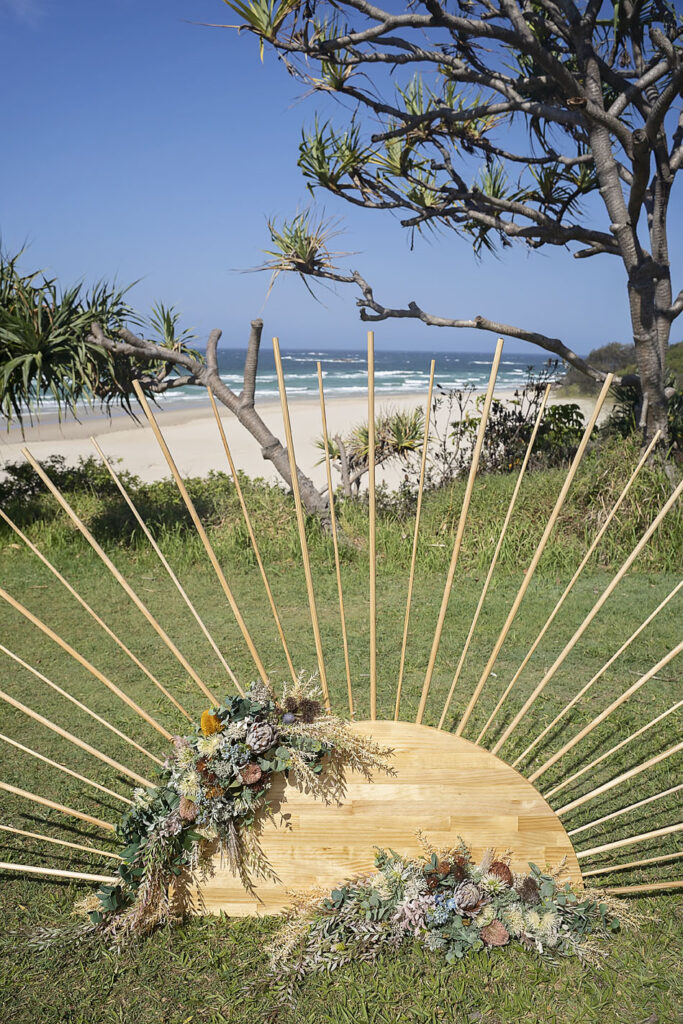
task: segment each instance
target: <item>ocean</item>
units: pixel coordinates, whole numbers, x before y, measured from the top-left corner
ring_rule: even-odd
[[[492,360],[483,353],[411,351],[375,350],[375,394],[427,393],[431,357],[436,359],[435,383],[447,389],[472,387],[477,390],[486,390]],[[323,351],[324,350],[296,350],[282,351],[282,357],[288,396],[292,398],[318,398],[317,361],[321,361],[326,395],[330,397],[362,395],[367,392],[367,351],[358,349]],[[529,368],[539,372],[549,360],[545,353],[517,353],[504,351],[497,379],[497,388],[501,390],[515,388],[525,381]],[[245,349],[227,348],[218,352],[219,368],[222,380],[237,393],[242,390]],[[264,346],[260,353],[256,393],[256,400],[276,399],[279,395],[273,353],[269,346]],[[166,408],[185,408],[192,403],[207,403],[206,389],[198,386],[172,390],[156,399]],[[42,413],[56,412],[57,406],[50,395],[45,395],[41,404]]]
[[[325,392],[331,396],[364,394],[367,389],[367,353],[363,350],[283,350],[282,358],[288,395],[292,397],[314,397],[318,395],[317,362],[322,364]],[[431,353],[423,351],[390,351],[375,349],[375,389],[377,394],[427,392]],[[472,386],[478,390],[486,389],[492,360],[482,353],[443,352],[432,355],[436,362],[435,381],[446,389]],[[504,351],[498,375],[497,387],[501,389],[515,388],[525,381],[529,366],[538,373],[549,360],[544,353],[517,353]],[[245,351],[236,349],[219,350],[219,368],[222,380],[235,391],[241,391]],[[277,380],[272,350],[264,346],[260,354],[256,393],[259,400],[278,397]],[[191,401],[202,397],[197,388],[185,393],[174,391],[172,401]]]

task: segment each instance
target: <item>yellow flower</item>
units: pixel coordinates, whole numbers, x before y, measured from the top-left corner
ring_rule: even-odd
[[[223,726],[219,718],[208,710],[205,710],[202,714],[200,724],[201,730],[205,737],[223,730]]]

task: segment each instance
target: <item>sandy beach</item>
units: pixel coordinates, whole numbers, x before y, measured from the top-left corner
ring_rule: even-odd
[[[54,414],[45,415],[35,426],[25,425],[23,438],[17,425],[0,434],[0,475],[3,463],[22,461],[21,449],[25,444],[38,461],[54,455],[62,455],[69,465],[96,453],[89,436],[94,436],[108,457],[119,461],[118,465],[150,482],[170,476],[164,458],[149,426],[136,422],[117,409],[110,417],[93,411],[77,422],[71,418],[60,424]],[[209,402],[198,399],[190,404],[167,402],[158,406],[155,413],[168,445],[183,476],[205,476],[212,470],[229,471]],[[290,403],[295,452],[300,467],[320,486],[324,485],[325,468],[317,464],[321,454],[314,441],[321,436],[320,406],[316,396],[298,397]],[[262,458],[259,446],[226,408],[219,406],[236,467],[252,477],[262,477],[273,482],[281,480],[271,463]],[[345,433],[353,426],[367,420],[367,399],[361,396],[331,397],[326,400],[329,435]],[[409,409],[425,404],[426,394],[404,392],[392,395],[383,394],[376,404],[377,413],[386,408]],[[259,402],[257,397],[257,410],[274,434],[282,440],[284,436],[280,403],[276,399]],[[400,465],[378,469],[377,480],[394,487],[401,479]],[[593,408],[593,399],[578,400],[586,417]],[[500,390],[495,393],[500,400],[509,401],[513,396],[512,390]],[[573,401],[555,398],[554,402]]]

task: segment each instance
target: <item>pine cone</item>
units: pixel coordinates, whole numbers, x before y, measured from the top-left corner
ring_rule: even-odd
[[[433,873],[428,875],[426,879],[426,883],[429,891],[434,891],[438,886],[440,882],[439,874]]]
[[[263,773],[261,767],[255,763],[250,763],[240,770],[239,774],[242,781],[245,785],[252,786],[260,782]]]
[[[264,752],[274,745],[277,739],[277,734],[275,729],[269,722],[255,722],[248,730],[245,739],[246,743],[254,753],[259,754]]]
[[[512,886],[514,881],[512,873],[508,865],[501,861],[494,861],[489,868],[489,874],[493,874],[507,885]]]
[[[292,713],[296,713],[298,709],[298,704],[296,699],[291,696],[287,696],[284,700],[284,705],[286,712]]]
[[[516,888],[517,893],[524,902],[532,906],[537,905],[540,901],[540,897],[538,885],[533,877],[527,875]]]
[[[483,942],[488,946],[504,946],[509,942],[510,936],[504,924],[499,919],[494,919],[491,923],[482,928],[480,935]]]
[[[482,898],[482,894],[476,884],[470,881],[463,881],[454,891],[453,899],[454,898],[457,911],[461,913],[473,910],[479,903]]]

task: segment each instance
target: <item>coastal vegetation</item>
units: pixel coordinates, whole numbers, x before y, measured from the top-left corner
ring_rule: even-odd
[[[161,929],[114,955],[105,945],[80,949],[50,943],[51,927],[73,924],[73,903],[90,891],[82,883],[31,880],[9,874],[3,877],[0,1000],[3,1016],[22,1024],[116,1024],[136,1018],[150,1024],[200,1022],[307,1024],[484,1022],[523,1020],[532,1024],[573,1024],[606,1016],[623,1024],[674,1019],[682,996],[675,952],[680,902],[675,895],[639,899],[639,930],[617,934],[596,967],[568,961],[558,966],[519,949],[445,967],[441,959],[413,943],[370,964],[350,963],[329,976],[309,976],[293,996],[267,979],[268,949],[279,924],[273,919],[196,918],[176,930]],[[640,455],[636,438],[596,446],[587,455],[471,725],[475,735],[536,635]],[[0,506],[197,716],[205,709],[202,697],[26,465],[20,465],[0,485]],[[55,461],[46,468],[105,549],[213,688],[232,694],[231,685],[102,468],[91,462],[71,469]],[[578,647],[545,691],[538,710],[545,723],[676,585],[680,565],[683,513],[674,508]],[[172,732],[183,728],[174,709],[93,624],[9,527],[0,523],[3,585],[97,665],[106,666],[118,683]],[[243,684],[254,677],[254,668],[187,516],[170,481],[147,484],[126,475],[132,496]],[[262,594],[234,486],[226,475],[188,481],[188,487],[274,681],[286,678],[287,669],[273,620]],[[515,481],[510,473],[489,473],[477,481],[425,722],[436,723]],[[463,708],[509,608],[565,475],[561,468],[529,472],[454,701],[454,715]],[[296,667],[311,671],[315,660],[292,501],[281,488],[241,478]],[[404,714],[414,716],[465,485],[458,479],[425,495],[404,692]],[[378,503],[378,715],[391,717],[410,558],[412,513],[396,496],[384,495]],[[671,489],[667,476],[657,464],[645,467],[551,632],[545,651],[557,651],[591,607]],[[0,612],[4,643],[141,743],[150,743],[147,728],[18,614],[4,607]],[[350,543],[341,550],[353,679],[357,681],[358,718],[368,715],[367,510],[361,501],[340,501],[339,516]],[[571,713],[570,725],[578,730],[679,639],[679,611],[672,602]],[[346,692],[330,538],[310,516],[307,530],[333,707],[343,708]],[[592,736],[591,755],[598,755],[672,705],[680,697],[675,671],[665,670]],[[17,666],[4,673],[4,688],[20,701],[32,693],[48,717],[130,763],[131,752]],[[108,772],[16,711],[6,714],[7,731],[39,751],[106,783]],[[98,846],[97,829],[66,826],[50,811],[36,812],[18,798],[7,796],[3,821]],[[580,848],[666,823],[675,809],[675,796],[588,832]],[[116,812],[106,795],[88,798],[76,781],[52,779],[50,794],[70,806],[110,816]],[[33,791],[45,790],[45,774],[35,759],[19,753],[7,761],[7,781]],[[3,833],[4,858],[43,863],[40,843]],[[639,796],[675,785],[677,760],[671,759],[653,768]],[[59,864],[75,870],[103,871],[103,860],[67,850]],[[632,764],[626,747],[591,779],[596,785]],[[661,722],[652,750],[677,741],[674,714]],[[523,676],[522,698],[543,672],[547,659],[539,652]],[[639,846],[638,856],[660,855],[676,849],[672,836]],[[577,764],[572,754],[548,773],[549,784],[564,778]],[[605,876],[609,884],[641,881],[638,869]],[[593,810],[606,815],[620,803],[608,793]],[[591,809],[579,808],[570,821],[573,828],[591,820]],[[528,738],[510,740],[510,757],[521,751]],[[666,877],[666,864],[651,869],[648,878]]]
[[[533,252],[551,245],[581,260],[611,258],[619,260],[638,369],[628,382],[636,386],[647,440],[659,429],[666,445],[668,392],[663,369],[673,323],[683,311],[683,290],[674,297],[668,236],[669,206],[676,176],[683,165],[683,142],[677,108],[683,79],[681,11],[666,0],[559,3],[548,0],[520,3],[474,0],[454,5],[432,0],[417,0],[400,11],[354,0],[222,0],[238,18],[238,30],[278,56],[282,66],[323,108],[302,131],[298,164],[310,190],[365,210],[393,212],[410,236],[454,231],[480,255],[517,244]],[[530,274],[529,324],[500,323],[498,315],[448,309],[437,315],[414,301],[380,300],[372,283],[357,269],[344,269],[329,242],[338,231],[316,211],[303,211],[292,218],[270,222],[272,244],[264,270],[297,273],[309,284],[333,281],[353,287],[362,320],[412,319],[439,328],[479,330],[532,342],[600,382],[605,372],[574,351],[568,340],[534,329],[534,282]],[[457,267],[448,267],[449,281],[457,286]]]

